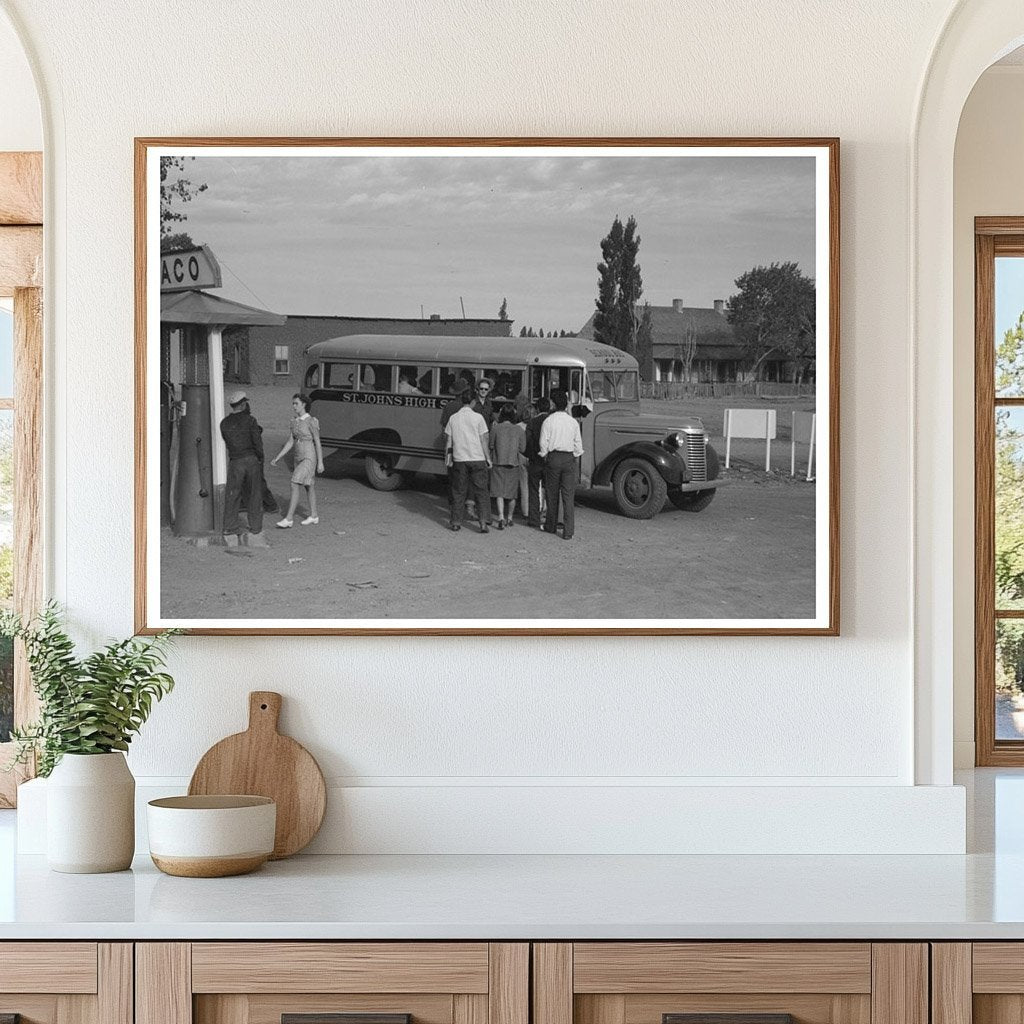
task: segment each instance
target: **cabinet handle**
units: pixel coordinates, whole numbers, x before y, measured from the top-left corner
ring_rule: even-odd
[[[373,1013],[352,1012],[348,1013],[285,1013],[281,1015],[281,1024],[412,1024],[412,1015],[408,1013]],[[10,1024],[1,1019],[0,1024]]]
[[[793,1016],[788,1013],[744,1013],[663,1013],[662,1018],[662,1024],[794,1024]]]

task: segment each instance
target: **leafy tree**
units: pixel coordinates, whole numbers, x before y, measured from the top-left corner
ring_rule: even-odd
[[[593,324],[595,341],[621,348],[617,343],[618,334],[616,313],[622,248],[623,225],[616,215],[610,231],[600,243],[602,258],[597,267],[599,276],[598,285],[598,296],[595,302],[596,308]]]
[[[165,156],[160,159],[160,222],[161,246],[164,251],[164,240],[171,236],[175,225],[188,219],[186,213],[176,207],[190,202],[208,187],[205,183],[197,185],[184,176],[187,161],[193,161],[195,157]],[[191,237],[185,236],[191,244]]]
[[[686,382],[690,382],[692,377],[692,366],[697,350],[697,336],[693,325],[689,324],[684,332],[682,342],[676,346],[676,354],[683,366],[683,374]]]
[[[525,325],[521,328],[519,336],[523,338],[527,337],[527,329]]]
[[[622,246],[619,268],[619,285],[616,306],[617,331],[620,342],[617,347],[622,348],[635,357],[639,358],[639,319],[636,311],[643,291],[641,273],[636,260],[641,239],[636,233],[637,224],[634,217],[630,216],[623,231]]]
[[[739,291],[728,300],[727,318],[743,345],[744,353],[754,379],[760,380],[769,355],[795,363],[797,377],[801,378],[815,353],[815,286],[813,280],[803,275],[795,261],[753,267],[734,281]]]
[[[185,232],[176,232],[161,239],[160,247],[162,254],[184,251],[196,248],[196,245],[189,233]]]
[[[650,332],[650,315],[648,310],[647,337],[641,340],[642,316],[637,312],[643,292],[642,274],[637,260],[641,239],[637,232],[637,221],[630,215],[625,224],[616,216],[608,235],[601,242],[602,259],[598,266],[598,296],[595,303],[594,339],[623,350],[638,358],[644,379],[653,379],[653,338]],[[641,351],[641,343],[650,350],[645,353]]]
[[[499,320],[504,321],[508,321],[507,304],[507,298],[503,297],[498,316]]]
[[[648,381],[654,380],[654,365],[652,315],[650,304],[645,302],[637,329],[637,345],[636,356],[638,360],[641,379]]]

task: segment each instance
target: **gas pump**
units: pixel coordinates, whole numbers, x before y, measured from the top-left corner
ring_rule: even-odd
[[[205,384],[182,384],[181,389],[182,399],[177,405],[178,448],[175,479],[173,491],[174,507],[173,533],[179,536],[197,536],[213,532],[215,523],[215,513],[212,478],[213,441],[211,434],[210,388]]]

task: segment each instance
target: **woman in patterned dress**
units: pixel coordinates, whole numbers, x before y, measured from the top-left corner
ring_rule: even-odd
[[[291,481],[291,498],[288,510],[284,518],[276,524],[280,528],[291,528],[294,518],[304,488],[308,499],[309,515],[302,521],[302,525],[316,525],[319,521],[314,485],[315,474],[324,472],[324,467],[318,420],[309,414],[310,400],[305,394],[295,394],[292,403],[295,415],[291,423],[291,432],[289,438],[277,456],[272,459],[271,466],[275,464],[294,447],[295,451]]]

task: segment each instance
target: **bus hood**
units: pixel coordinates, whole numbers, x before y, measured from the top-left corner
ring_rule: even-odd
[[[619,409],[595,411],[592,415],[597,418],[597,425],[603,428],[632,435],[650,435],[660,440],[673,431],[696,430],[704,431],[703,421],[696,416],[637,413]]]

